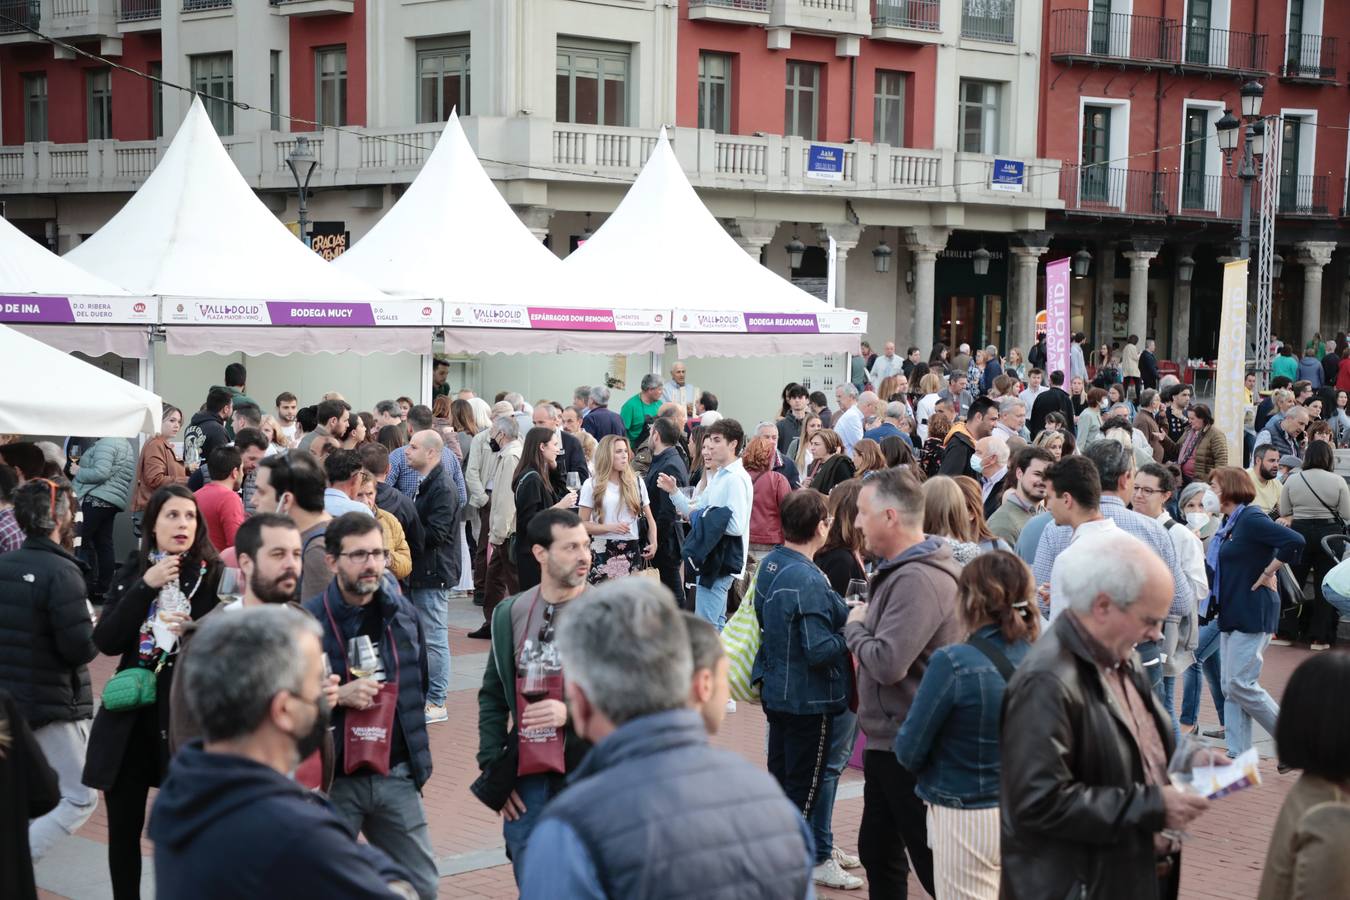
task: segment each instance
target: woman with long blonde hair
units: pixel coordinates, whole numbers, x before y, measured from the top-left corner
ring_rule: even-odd
[[[592,540],[592,567],[587,580],[593,585],[643,569],[655,553],[656,526],[645,482],[637,477],[631,464],[632,451],[626,436],[608,435],[601,439],[594,454],[594,476],[583,486],[578,505],[580,515]],[[642,539],[639,520],[645,522],[646,536]]]
[[[801,434],[789,444],[787,455],[791,457],[795,463],[799,472],[804,476],[813,460],[813,456],[809,447],[810,438],[824,426],[820,415],[812,413],[807,415],[802,424]]]
[[[916,431],[920,440],[928,440],[929,419],[934,412],[939,400],[939,394],[944,386],[944,379],[938,374],[931,372],[922,377],[919,382],[918,391],[921,397],[915,407]]]
[[[273,415],[265,415],[261,417],[260,429],[268,441],[268,447],[265,453],[266,457],[284,453],[291,448],[278,420]]]

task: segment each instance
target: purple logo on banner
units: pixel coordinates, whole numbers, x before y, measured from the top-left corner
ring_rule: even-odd
[[[267,301],[267,308],[272,325],[354,326],[372,326],[376,324],[371,306],[367,303],[339,303],[280,301]]]
[[[1070,259],[1064,258],[1046,264],[1046,373],[1060,371],[1064,373],[1066,386],[1070,375],[1070,353],[1069,344],[1071,335],[1070,324]]]
[[[73,323],[75,319],[69,300],[65,297],[0,295],[0,321],[31,323]]]
[[[746,312],[744,316],[747,333],[820,333],[816,314],[766,313],[754,313]]]

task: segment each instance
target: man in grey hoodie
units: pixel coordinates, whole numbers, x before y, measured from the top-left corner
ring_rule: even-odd
[[[864,757],[864,808],[859,837],[859,850],[873,897],[905,897],[909,862],[929,895],[934,895],[932,855],[927,843],[925,806],[915,793],[915,776],[900,765],[890,748],[914,698],[933,651],[964,638],[956,613],[958,568],[946,541],[926,537],[923,531],[923,495],[917,479],[900,468],[876,473],[865,481],[858,499],[857,527],[862,531],[869,551],[882,561],[873,576],[869,601],[851,610],[844,631],[846,642],[857,661],[858,718],[869,745]]]

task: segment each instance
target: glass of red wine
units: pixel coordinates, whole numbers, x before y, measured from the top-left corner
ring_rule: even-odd
[[[523,672],[521,690],[522,697],[530,704],[547,698],[549,693],[547,683],[547,668],[545,662],[540,655],[534,654],[527,660]]]

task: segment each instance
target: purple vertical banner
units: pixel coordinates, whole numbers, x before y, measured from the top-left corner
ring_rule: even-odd
[[[1056,371],[1064,372],[1066,388],[1069,379],[1070,369],[1070,258],[1063,258],[1046,264],[1046,348],[1047,352],[1046,365],[1047,374]]]

